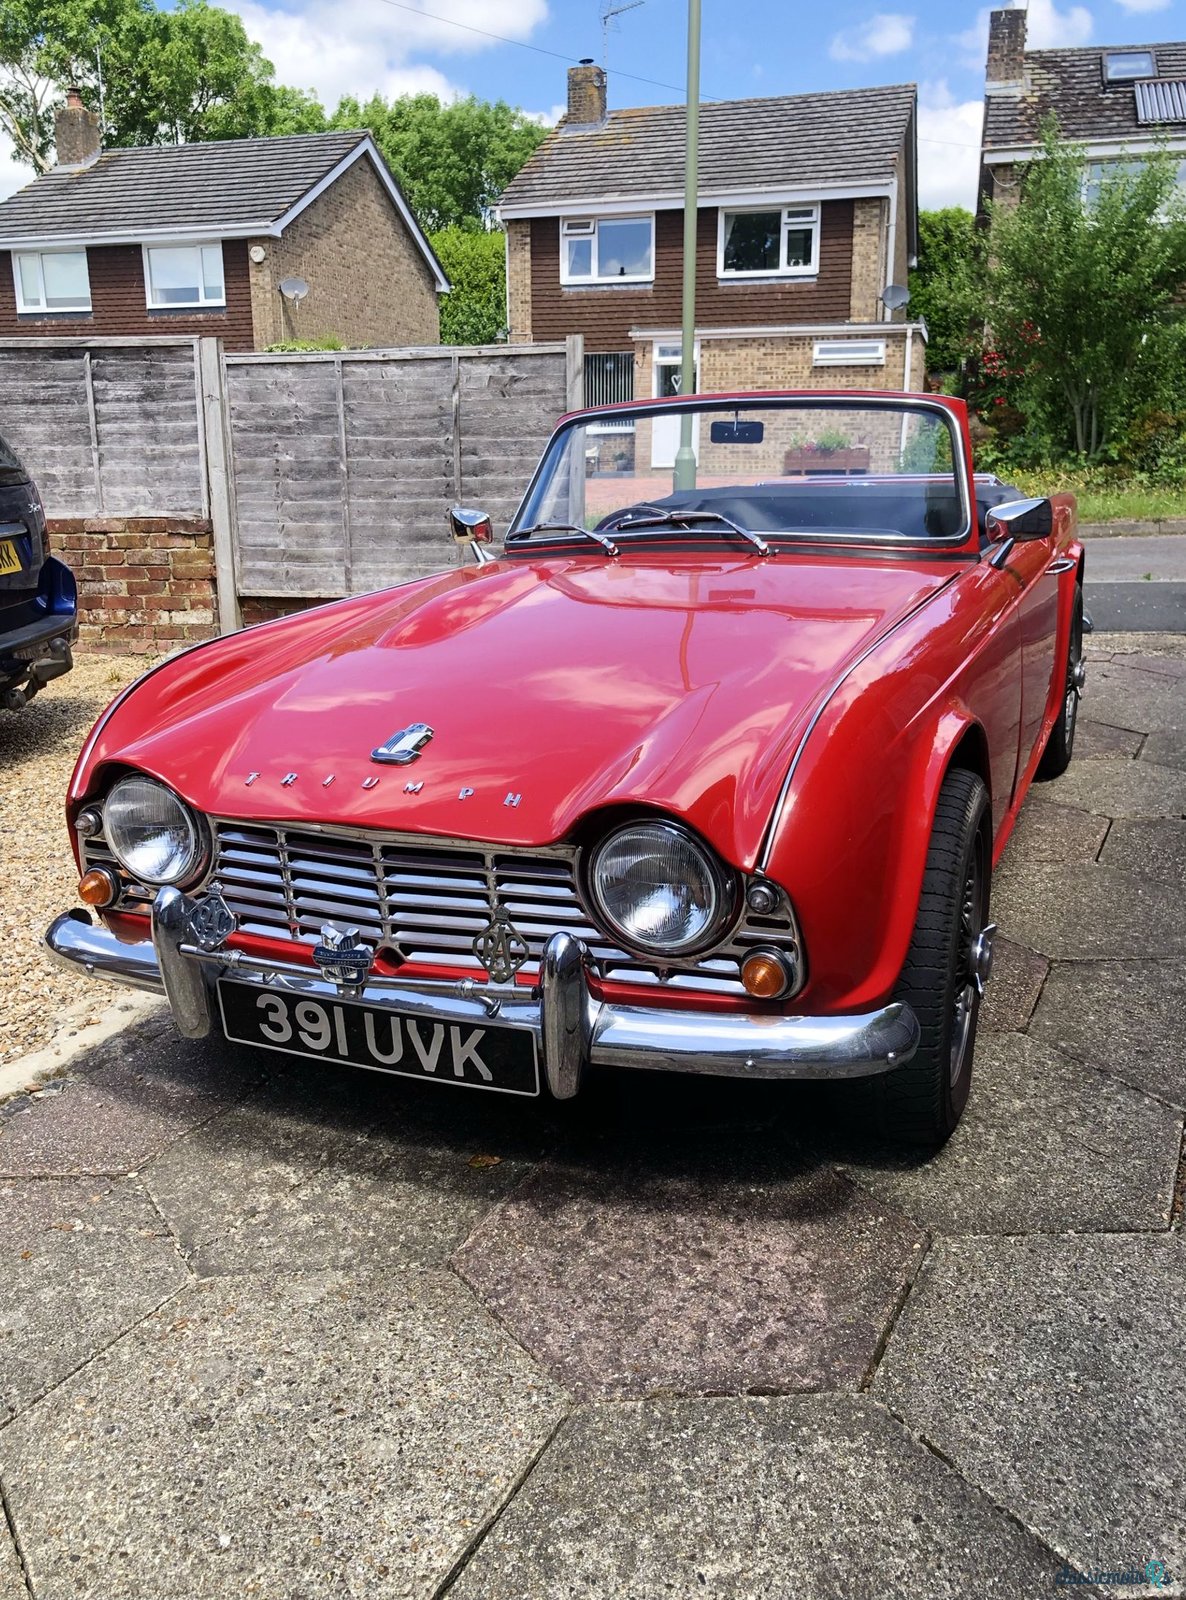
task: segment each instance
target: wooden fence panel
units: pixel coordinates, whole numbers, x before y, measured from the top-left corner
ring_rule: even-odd
[[[497,527],[505,529],[557,417],[570,407],[582,357],[578,340],[565,345],[380,351],[264,356],[232,355],[224,358],[239,593],[258,597],[332,597],[361,592],[447,569],[462,558],[447,536],[448,506],[459,501],[489,509]]]
[[[33,339],[7,341],[0,346],[0,429],[38,482],[49,517],[205,515],[208,508],[203,430],[198,400],[195,340],[161,341]]]

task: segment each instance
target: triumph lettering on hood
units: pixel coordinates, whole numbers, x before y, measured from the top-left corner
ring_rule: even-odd
[[[162,667],[103,726],[87,766],[114,760],[165,778],[187,801],[208,814],[247,821],[300,822],[316,789],[318,817],[324,824],[396,829],[412,818],[417,832],[524,846],[565,839],[583,818],[602,808],[640,806],[690,818],[726,860],[744,870],[753,865],[794,752],[812,717],[862,651],[954,576],[951,565],[823,555],[798,560],[792,585],[775,565],[725,555],[682,565],[606,563],[560,555],[531,564],[463,568],[389,592],[363,596],[268,624],[266,650],[259,630],[230,636]],[[384,736],[403,753],[417,743],[416,781],[406,782],[398,766],[378,773],[371,754]]]

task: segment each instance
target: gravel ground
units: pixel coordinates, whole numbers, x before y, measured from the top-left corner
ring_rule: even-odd
[[[0,1063],[39,1049],[90,1021],[119,994],[112,987],[55,968],[41,949],[42,933],[55,914],[77,903],[77,875],[64,822],[65,793],[78,751],[99,713],[126,683],[151,665],[143,656],[85,656],[70,675],[50,684],[20,713],[0,712],[0,856],[7,887],[0,906],[0,946],[5,952],[4,1012],[0,1035]]]

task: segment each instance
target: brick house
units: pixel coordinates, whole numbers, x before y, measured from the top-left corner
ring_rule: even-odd
[[[1053,113],[1063,137],[1085,148],[1084,199],[1088,202],[1109,164],[1138,161],[1152,151],[1165,148],[1179,159],[1179,184],[1186,189],[1186,41],[1130,46],[1027,50],[1027,15],[1024,9],[1001,9],[991,12],[987,62],[979,212],[984,218],[986,201],[1007,205],[1017,193],[1020,174],[1038,151],[1043,122]]]
[[[697,264],[697,387],[703,392],[769,387],[922,388],[926,329],[887,309],[880,296],[889,283],[905,284],[917,239],[916,90],[908,86],[706,104],[701,108]],[[507,233],[508,316],[512,343],[583,334],[586,351],[586,399],[592,402],[673,394],[679,382],[685,117],[683,105],[607,111],[604,71],[587,61],[569,71],[567,114],[504,192],[498,211]]]
[[[334,337],[351,347],[439,343],[438,295],[450,286],[403,195],[367,132],[287,136],[103,151],[96,116],[73,93],[56,118],[58,166],[0,204],[0,336],[62,334],[68,336],[219,335],[229,350],[256,350],[286,339]],[[287,280],[304,280],[308,291],[298,302],[281,292]]]

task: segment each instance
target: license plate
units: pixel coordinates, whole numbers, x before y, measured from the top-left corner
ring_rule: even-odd
[[[529,1029],[475,1026],[412,1017],[346,1000],[315,999],[296,992],[279,992],[224,979],[217,984],[224,1031],[230,1041],[406,1076],[505,1093],[534,1096],[540,1093],[534,1034]]]
[[[23,570],[23,564],[18,553],[15,542],[11,540],[0,540],[0,575],[6,575],[18,573]]]

